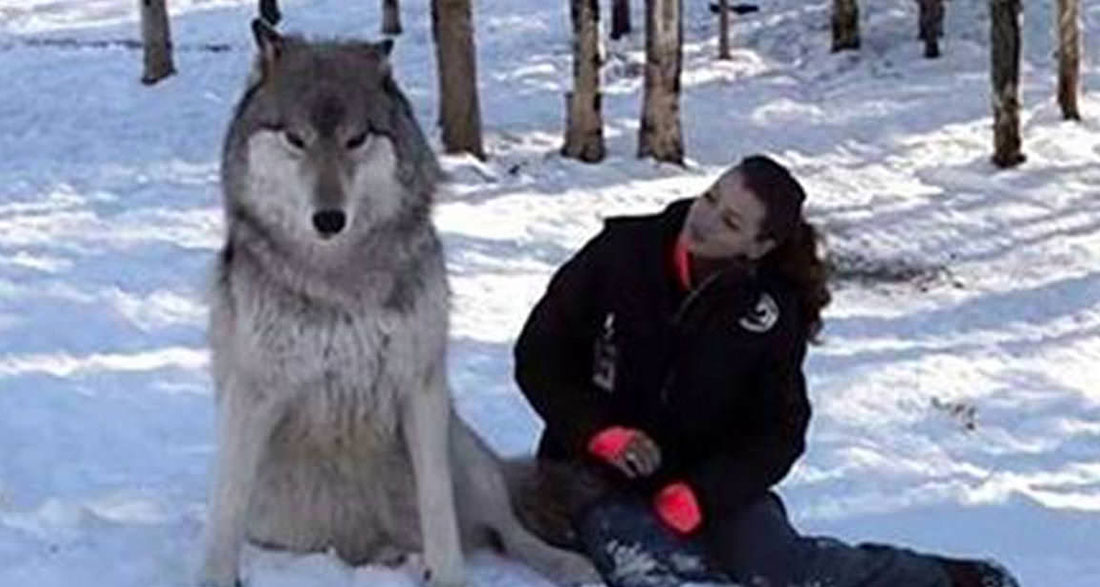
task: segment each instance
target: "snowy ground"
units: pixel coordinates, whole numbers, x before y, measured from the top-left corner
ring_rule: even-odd
[[[687,170],[635,160],[641,35],[610,48],[605,101],[610,158],[596,167],[557,158],[570,63],[565,1],[483,0],[476,2],[483,112],[491,161],[486,166],[458,158],[445,161],[455,180],[437,209],[455,292],[451,373],[460,411],[504,454],[529,452],[539,427],[511,384],[510,343],[553,269],[598,228],[602,215],[653,209],[702,189],[725,165],[750,152],[769,152],[792,166],[811,192],[810,215],[824,229],[841,270],[823,344],[811,350],[808,368],[815,413],[808,454],[781,488],[801,529],[851,540],[892,541],[931,551],[998,556],[1032,586],[1100,586],[1100,175],[1100,96],[1085,94],[1083,124],[1062,123],[1053,100],[1051,0],[1028,2],[1024,31],[1023,126],[1028,164],[1000,173],[990,166],[986,0],[950,1],[943,60],[922,60],[912,0],[864,2],[864,49],[857,54],[829,54],[827,0],[761,0],[762,12],[736,21],[734,61],[716,64],[712,20],[702,0],[688,0],[684,114],[690,164]],[[205,278],[221,236],[217,166],[220,137],[248,65],[250,0],[171,0],[179,75],[152,89],[139,86],[140,54],[120,42],[137,38],[133,0],[0,0],[0,479],[0,586],[186,586],[194,577],[212,440],[212,399],[203,340]],[[250,550],[245,565],[255,587],[415,584],[404,571],[349,568],[326,556],[296,557]],[[404,1],[407,34],[397,42],[396,70],[423,120],[432,122],[435,87],[425,0]],[[377,1],[285,0],[289,28],[325,35],[376,34]],[[544,585],[514,564],[484,554],[473,565],[477,585]],[[1084,1],[1086,90],[1100,86],[1100,2]]]

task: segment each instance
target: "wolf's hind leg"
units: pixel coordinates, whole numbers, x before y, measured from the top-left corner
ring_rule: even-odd
[[[506,554],[521,561],[558,585],[576,585],[590,583],[599,583],[600,577],[592,563],[582,555],[548,545],[523,528],[513,516],[498,530],[500,539]]]

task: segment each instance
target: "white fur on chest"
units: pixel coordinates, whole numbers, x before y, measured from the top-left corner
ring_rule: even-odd
[[[403,363],[424,361],[425,357],[411,355],[408,350],[419,346],[409,339],[416,333],[407,317],[395,311],[375,306],[369,311],[310,303],[299,297],[268,292],[263,295],[236,296],[237,300],[232,340],[236,367],[244,369],[261,387],[259,392],[285,404],[286,416],[276,432],[276,442],[282,436],[285,446],[308,452],[320,451],[329,453],[342,447],[363,449],[392,444],[396,436],[397,409],[401,394],[419,382],[407,380]]]

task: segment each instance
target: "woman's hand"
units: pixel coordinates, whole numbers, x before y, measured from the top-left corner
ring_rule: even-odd
[[[661,465],[661,452],[659,446],[644,432],[638,431],[623,452],[621,458],[612,463],[629,478],[646,477],[653,474]]]
[[[646,434],[640,430],[622,427],[611,427],[600,432],[588,443],[590,452],[616,468],[629,478],[647,477],[657,471],[661,464],[661,452],[659,446]]]

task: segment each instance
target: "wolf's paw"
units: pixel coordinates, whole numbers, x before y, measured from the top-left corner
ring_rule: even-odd
[[[450,569],[442,569],[446,572],[436,572],[431,569],[425,570],[425,582],[428,587],[466,587],[467,583],[463,569],[459,567]]]
[[[585,557],[568,553],[564,553],[555,565],[557,571],[554,576],[563,584],[569,585],[601,584],[601,577],[593,564]]]
[[[372,558],[371,563],[391,568],[396,568],[414,566],[419,557],[414,553],[399,549],[387,546],[381,550]]]
[[[244,584],[238,576],[236,566],[223,561],[219,561],[213,558],[208,558],[199,577],[198,583],[199,587],[244,587]]]

